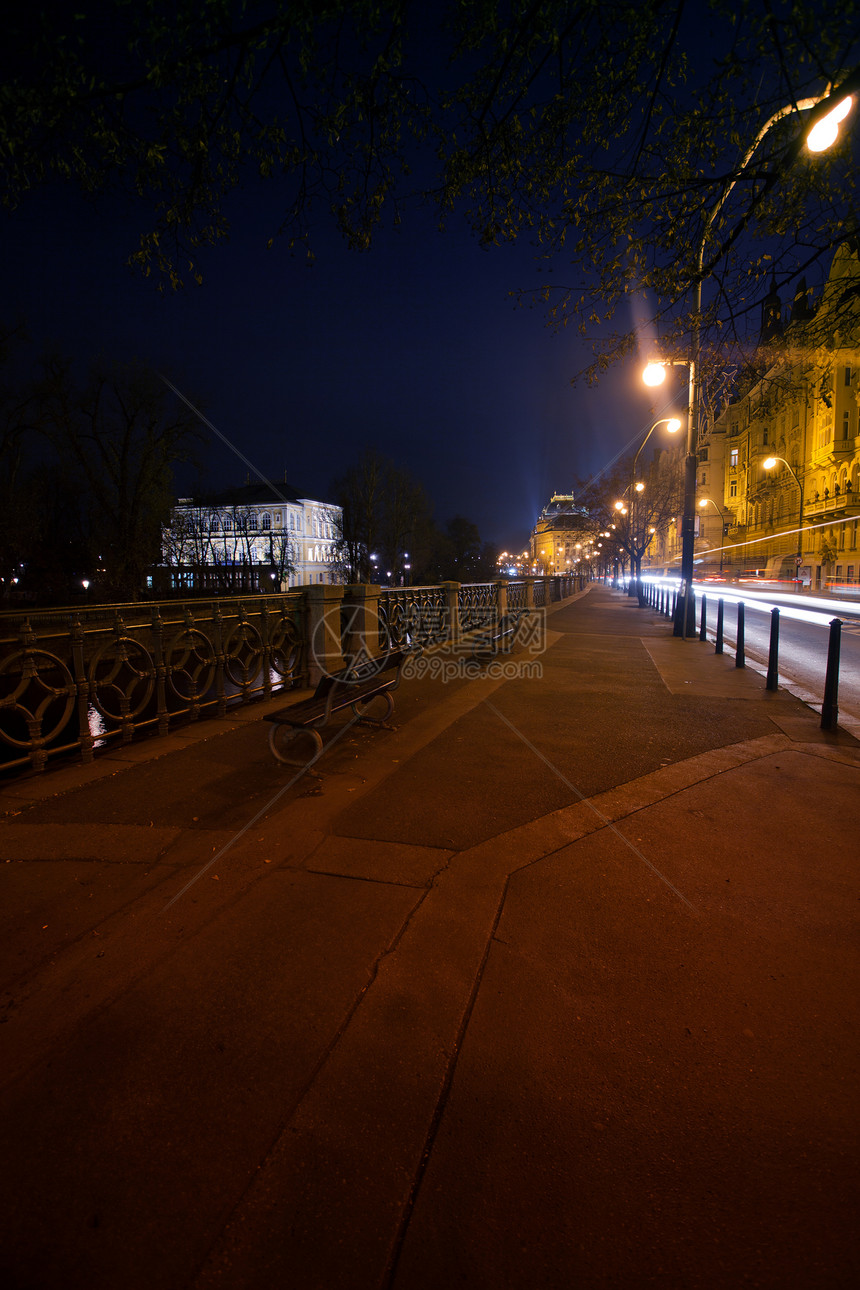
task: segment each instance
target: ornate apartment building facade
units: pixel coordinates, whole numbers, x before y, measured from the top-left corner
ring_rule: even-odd
[[[282,590],[310,584],[340,582],[338,555],[342,513],[340,506],[301,497],[286,482],[282,485],[250,484],[201,499],[180,498],[171,511],[170,521],[162,535],[162,558],[171,590],[228,587],[262,590]]]
[[[802,282],[786,316],[774,288],[764,306],[762,354],[771,354],[771,362],[764,361],[700,437],[698,492],[719,504],[726,529],[721,556],[724,570],[736,575],[755,573],[777,580],[797,579],[810,588],[857,584],[860,580],[860,329],[860,258],[856,245],[845,245],[837,251],[827,283],[813,307]],[[697,563],[718,545],[701,533],[696,545]]]

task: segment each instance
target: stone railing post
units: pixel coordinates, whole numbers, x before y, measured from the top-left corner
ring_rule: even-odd
[[[507,581],[503,579],[495,580],[497,618],[500,623],[507,616],[508,610],[508,588]]]
[[[351,657],[363,654],[373,658],[385,648],[384,633],[380,632],[379,610],[380,586],[372,584],[351,584],[345,588],[343,626],[343,651]]]
[[[444,581],[439,584],[445,593],[447,615],[448,619],[448,640],[451,645],[456,647],[460,640],[459,591],[462,583],[453,581]]]
[[[525,589],[525,606],[527,610],[533,610],[535,607],[534,592],[535,577],[524,577]]]
[[[307,607],[306,637],[309,681],[315,687],[323,676],[342,670],[345,665],[341,633],[341,607],[344,595],[344,587],[339,585],[309,585],[303,589]]]

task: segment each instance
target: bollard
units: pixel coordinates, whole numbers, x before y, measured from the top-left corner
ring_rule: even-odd
[[[737,608],[737,630],[735,667],[740,668],[745,668],[744,639],[745,617],[745,605],[743,601],[739,601]]]
[[[771,612],[771,624],[766,689],[770,691],[776,691],[778,687],[779,622],[780,618],[780,612],[778,608],[774,607]]]
[[[831,620],[826,674],[820,726],[825,730],[836,730],[838,723],[838,689],[840,658],[842,621],[836,618]]]
[[[701,598],[701,609],[699,637],[700,641],[707,641],[707,598],[704,592]]]
[[[715,654],[723,654],[724,607],[724,600],[719,597],[718,602],[717,621],[715,647]]]

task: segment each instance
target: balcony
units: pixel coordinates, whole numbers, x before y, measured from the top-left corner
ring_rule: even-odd
[[[846,517],[851,516],[860,516],[860,493],[851,492],[830,497],[806,502],[804,506],[804,518],[808,519],[817,517],[836,516]]]

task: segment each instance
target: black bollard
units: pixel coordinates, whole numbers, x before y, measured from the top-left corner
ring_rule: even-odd
[[[771,621],[770,640],[766,689],[770,691],[776,691],[778,687],[779,624],[780,618],[780,610],[775,606],[771,612]]]
[[[701,605],[700,628],[699,637],[700,641],[707,641],[707,601],[706,594],[703,593],[701,599]]]
[[[745,616],[745,605],[743,601],[739,601],[737,608],[737,627],[735,667],[740,668],[745,668],[744,638]]]
[[[838,727],[838,690],[841,644],[841,633],[842,621],[837,618],[831,620],[828,650],[827,666],[821,717],[821,729],[834,730]]]
[[[724,600],[719,597],[718,602],[715,653],[719,654],[723,653],[724,608]]]

